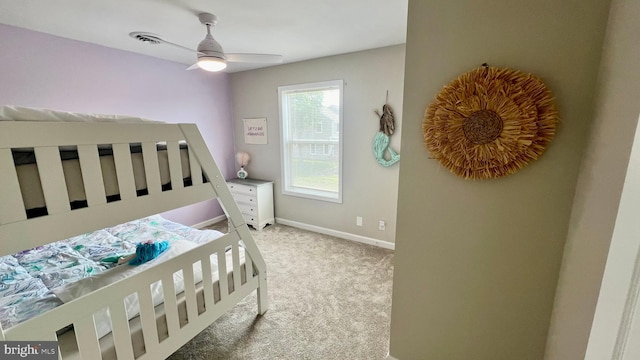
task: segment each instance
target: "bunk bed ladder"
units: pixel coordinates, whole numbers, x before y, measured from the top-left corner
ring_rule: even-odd
[[[268,310],[267,282],[266,264],[250,233],[249,229],[227,186],[226,182],[215,163],[213,158],[207,148],[204,140],[194,124],[180,124],[179,126],[183,133],[204,173],[207,177],[227,215],[229,227],[229,232],[236,232],[240,238],[244,240],[245,249],[251,258],[257,272],[259,286],[257,290],[258,306],[258,312],[261,316]],[[247,274],[252,273],[252,269],[247,269]]]

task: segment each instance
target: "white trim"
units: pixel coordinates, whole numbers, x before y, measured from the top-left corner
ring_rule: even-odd
[[[294,221],[276,217],[276,223],[277,223],[315,232],[337,237],[348,240],[354,241],[388,249],[395,250],[395,243],[363,236],[317,226]]]
[[[386,360],[400,360],[394,357],[389,354],[387,354]]]
[[[640,230],[640,224],[637,220],[637,206],[640,202],[640,166],[636,165],[640,162],[640,121],[637,126],[634,141],[632,147],[613,233],[588,343],[586,351],[585,360],[613,359],[611,360],[637,359],[640,351],[634,341],[638,336],[637,330],[640,326],[640,314],[637,309],[640,301],[640,239],[636,235]]]
[[[333,80],[320,82],[283,86],[278,86],[278,93],[279,119],[281,133],[280,145],[281,151],[281,156],[282,192],[285,195],[295,196],[329,202],[342,203],[343,193],[343,168],[344,158],[343,154],[344,114],[344,80]],[[290,127],[285,125],[288,115],[285,103],[286,95],[290,93],[322,90],[327,90],[330,89],[339,89],[339,97],[338,146],[339,150],[338,167],[338,189],[337,193],[317,190],[313,192],[292,186],[289,161],[290,153],[287,143],[291,140]],[[315,151],[315,145],[313,147]]]
[[[623,360],[627,348],[627,344],[630,340],[633,322],[635,318],[640,296],[640,248],[636,256],[636,258],[631,285],[628,292],[624,307],[622,320],[618,331],[618,335],[614,349],[613,359],[618,360]]]
[[[363,236],[322,227],[276,217],[275,219],[277,223],[301,229],[315,232],[353,241],[367,244],[387,249],[395,250],[395,244],[391,242],[386,241]],[[200,229],[217,223],[223,221],[228,218],[224,215],[222,215],[191,226]],[[390,358],[388,359],[392,360],[395,358]]]
[[[192,225],[191,227],[198,229],[201,229],[212,225],[220,222],[227,219],[227,217],[223,214],[208,220]]]

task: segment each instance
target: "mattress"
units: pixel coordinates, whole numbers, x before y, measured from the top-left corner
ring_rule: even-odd
[[[124,115],[101,114],[91,113],[79,113],[47,109],[10,105],[4,105],[0,107],[0,121],[25,121],[36,122],[40,121],[49,122],[98,122],[121,123],[162,123],[164,122],[134,116]]]
[[[98,122],[102,123],[155,124],[163,122],[131,116],[121,115],[85,114],[45,109],[39,109],[17,106],[0,106],[0,121],[55,122]],[[12,149],[13,158],[26,211],[27,218],[48,215],[35,155],[33,149]],[[86,198],[77,151],[75,147],[60,147],[60,155],[71,209],[83,208],[87,206]],[[120,197],[112,148],[108,143],[98,147],[105,191],[107,202],[118,201]],[[130,144],[131,158],[137,196],[143,196],[148,194],[141,144]],[[162,191],[171,190],[172,185],[168,162],[168,153],[166,144],[158,143],[157,148]],[[192,183],[188,152],[186,143],[182,142],[180,146],[180,155],[183,185],[189,187]]]
[[[48,215],[35,155],[33,149],[13,149],[12,153],[24,204],[28,218]],[[77,150],[73,148],[61,148],[60,153],[71,209],[83,208],[87,206],[86,196],[82,179],[80,163]],[[112,148],[109,144],[98,148],[106,197],[107,202],[120,200],[116,171]],[[148,194],[141,144],[131,144],[130,147],[132,164],[137,196],[143,196]],[[163,191],[171,190],[171,177],[169,169],[168,154],[166,144],[157,144],[158,163]],[[188,186],[192,184],[188,151],[186,143],[180,143],[180,154],[183,186]]]
[[[98,277],[123,268],[138,268],[143,271],[144,265],[153,266],[155,260],[161,261],[162,256],[139,267],[120,265],[104,261],[110,257],[127,255],[133,253],[138,242],[149,240],[160,241],[168,241],[170,245],[169,249],[180,248],[180,243],[189,242],[194,247],[222,236],[220,232],[212,230],[197,230],[165,219],[157,215],[96,231],[7,256],[0,257],[0,321],[5,329],[61,305],[65,299],[55,295],[64,291],[69,298],[67,288],[77,288],[77,284],[90,277]]]

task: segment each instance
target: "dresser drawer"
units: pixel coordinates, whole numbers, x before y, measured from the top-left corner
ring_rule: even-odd
[[[250,214],[256,216],[257,216],[257,207],[245,204],[239,203],[238,206],[243,214]]]
[[[256,226],[257,224],[257,217],[252,215],[244,214],[243,212],[243,217],[246,223],[251,225]]]
[[[253,205],[257,204],[257,198],[256,196],[248,195],[241,193],[233,193],[233,198],[239,203],[244,203]]]
[[[230,183],[228,185],[231,191],[236,193],[254,195],[256,194],[256,188],[252,186],[248,186],[240,184]]]

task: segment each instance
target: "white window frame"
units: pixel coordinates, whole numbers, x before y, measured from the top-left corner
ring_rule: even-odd
[[[281,139],[280,140],[281,148],[282,194],[287,195],[338,203],[342,203],[343,193],[343,117],[344,80],[333,80],[329,81],[283,86],[278,87],[279,114],[280,118]],[[284,95],[293,92],[300,91],[321,90],[323,89],[338,88],[340,93],[339,97],[338,146],[339,151],[338,162],[338,192],[325,191],[305,188],[297,187],[291,185],[291,178],[289,170],[289,162],[290,156],[286,143],[290,140],[289,127],[285,125],[286,118],[285,113],[286,109],[283,105]]]

